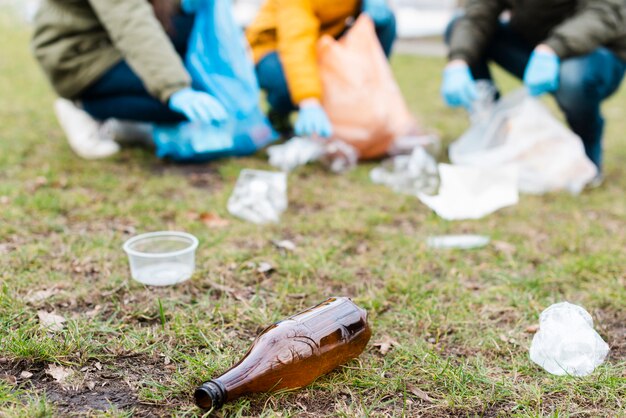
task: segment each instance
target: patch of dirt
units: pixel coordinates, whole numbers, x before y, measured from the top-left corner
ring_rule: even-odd
[[[159,162],[159,163],[153,165],[151,169],[152,173],[159,175],[178,175],[186,178],[190,186],[207,190],[220,190],[224,184],[224,180],[216,168],[203,164],[172,164]]]
[[[597,330],[610,346],[609,359],[617,362],[626,360],[626,311],[603,310],[596,313],[594,317],[594,322]]]
[[[92,361],[83,367],[66,368],[72,371],[71,377],[60,383],[45,372],[49,364],[41,362],[35,363],[20,361],[14,363],[0,364],[0,374],[17,376],[17,384],[27,391],[33,391],[37,393],[44,393],[48,401],[55,405],[58,416],[85,416],[89,411],[133,410],[136,417],[166,416],[163,407],[142,402],[138,398],[137,391],[148,381],[154,381],[167,386],[175,367],[168,359],[168,365],[163,359],[140,356],[119,357],[109,363]],[[168,409],[173,405],[168,403]]]

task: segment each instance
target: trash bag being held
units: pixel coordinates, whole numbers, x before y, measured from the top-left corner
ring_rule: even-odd
[[[323,88],[323,106],[331,121],[334,132],[334,138],[342,141],[356,148],[361,159],[377,158],[386,154],[395,141],[404,137],[423,135],[416,121],[410,113],[377,37],[372,19],[365,15],[361,15],[353,26],[339,41],[329,36],[323,36],[318,43],[318,59]]]
[[[234,19],[231,0],[209,1],[197,11],[193,29],[190,37],[185,64],[192,78],[193,88],[210,94],[218,100],[228,112],[230,119],[228,123],[206,127],[191,127],[186,124],[167,127],[157,127],[155,138],[157,149],[157,155],[179,161],[205,161],[226,156],[236,156],[249,155],[264,147],[278,138],[261,109],[259,103],[260,91],[252,62],[247,52],[243,32]]]

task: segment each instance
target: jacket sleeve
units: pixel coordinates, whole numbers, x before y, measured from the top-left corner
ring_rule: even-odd
[[[561,58],[584,55],[591,52],[595,49],[612,41],[621,36],[626,38],[626,0],[590,0],[585,2],[575,15],[565,21],[554,29],[545,43],[555,50],[557,54]]]
[[[189,86],[191,82],[190,77],[174,47],[155,15],[149,2],[145,0],[88,0],[99,19],[107,31],[113,44],[120,52],[128,64],[144,83],[150,94],[164,102],[176,91]]]
[[[306,99],[313,98],[322,99],[322,86],[318,67],[316,46],[320,33],[320,23],[313,9],[312,0],[278,0],[276,5],[277,21],[277,50],[284,70],[292,101],[297,104]]]
[[[483,54],[492,38],[497,28],[499,16],[504,11],[505,7],[501,0],[468,0],[463,15],[457,19],[452,30],[449,42],[450,47],[449,56],[450,60],[457,59],[461,59],[467,62],[471,65],[477,62]]]

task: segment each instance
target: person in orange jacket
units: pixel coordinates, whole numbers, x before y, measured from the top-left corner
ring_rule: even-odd
[[[310,136],[315,135],[326,138],[332,136],[332,126],[321,105],[322,93],[322,85],[317,64],[316,44],[323,35],[328,35],[338,38],[348,29],[348,25],[363,11],[373,19],[381,45],[387,56],[391,53],[392,46],[396,36],[396,25],[395,18],[386,0],[266,0],[256,18],[247,30],[247,36],[251,46],[256,66],[257,75],[261,88],[266,91],[270,107],[269,116],[270,120],[278,131],[284,134],[290,131],[289,114],[295,110],[299,110],[294,132],[300,136]]]

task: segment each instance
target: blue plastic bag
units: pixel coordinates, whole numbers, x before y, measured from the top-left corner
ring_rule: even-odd
[[[201,162],[233,155],[235,147],[233,136],[233,123],[228,123],[219,125],[186,123],[182,123],[178,125],[161,125],[155,126],[153,134],[157,157],[162,158],[166,157],[176,162]]]
[[[278,135],[273,129],[260,107],[260,90],[252,62],[246,50],[245,38],[241,29],[236,23],[232,11],[232,0],[216,0],[207,2],[207,6],[197,11],[192,32],[190,36],[185,64],[192,78],[193,88],[213,95],[225,107],[231,118],[227,124],[202,126],[188,123],[171,126],[155,126],[154,140],[158,156],[181,162],[200,162],[228,156],[250,155],[278,139]]]
[[[190,38],[186,60],[186,66],[193,80],[193,87],[211,94],[218,99],[232,117],[234,126],[234,155],[251,154],[275,141],[278,137],[260,107],[260,90],[252,62],[246,48],[246,42],[243,32],[234,19],[231,0],[214,0],[197,12],[193,29]]]

